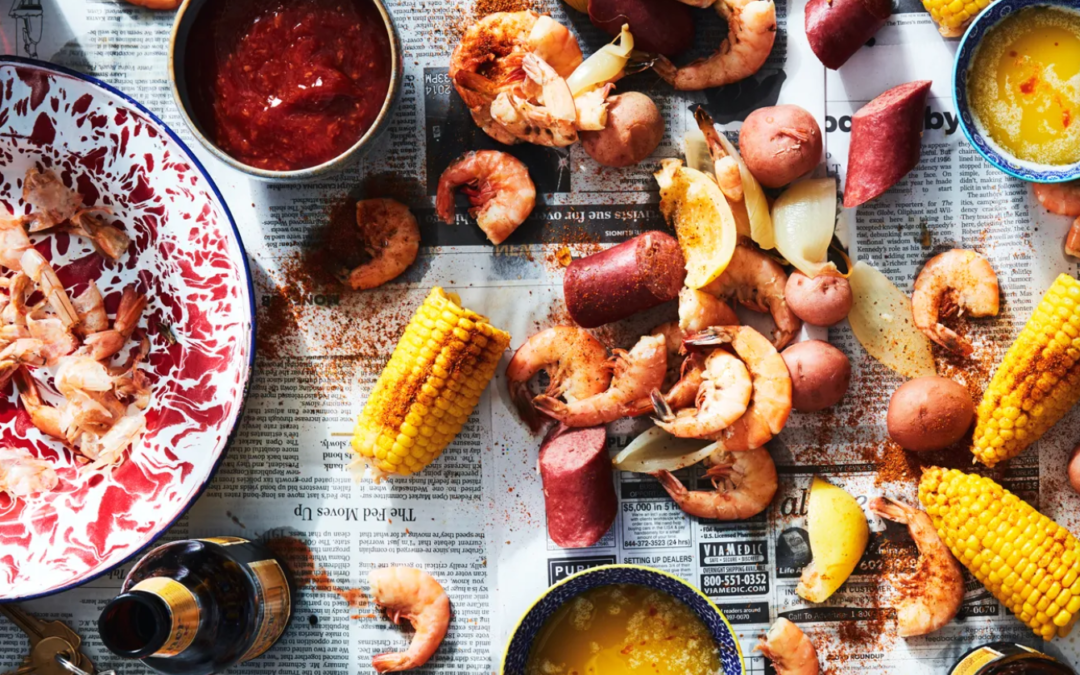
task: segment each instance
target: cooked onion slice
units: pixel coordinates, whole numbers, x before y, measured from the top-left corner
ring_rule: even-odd
[[[673,471],[698,463],[708,457],[715,448],[715,443],[697,439],[678,438],[658,427],[653,427],[637,437],[613,459],[613,466],[619,470],[642,473],[651,473],[662,470]]]
[[[728,140],[723,133],[718,133],[719,139],[726,152],[735,159],[739,167],[744,195],[743,202],[745,206],[750,225],[750,235],[753,241],[765,250],[775,248],[774,227],[767,200],[762,189],[733,145]]]
[[[835,227],[837,203],[836,178],[802,180],[788,188],[774,203],[772,217],[776,248],[784,258],[805,275],[813,277],[825,271],[835,272],[835,265],[827,261],[828,251]]]
[[[869,354],[884,365],[906,377],[915,378],[936,374],[930,341],[914,324],[910,299],[883,274],[872,266],[860,261],[854,266],[848,279],[853,293],[853,305],[848,317],[853,333]]]
[[[567,80],[572,96],[576,97],[598,86],[614,81],[620,77],[629,59],[634,47],[634,41],[628,25],[624,24],[619,35],[611,42],[592,55],[576,68]]]

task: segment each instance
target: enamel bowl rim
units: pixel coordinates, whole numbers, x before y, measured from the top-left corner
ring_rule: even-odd
[[[169,81],[175,105],[191,134],[215,157],[231,167],[254,178],[269,182],[300,182],[324,177],[345,169],[365,154],[381,135],[387,126],[400,94],[403,77],[403,54],[399,34],[390,12],[382,0],[370,0],[379,12],[389,38],[390,48],[391,76],[387,94],[379,113],[372,124],[356,142],[341,154],[321,164],[306,168],[287,171],[274,171],[251,166],[238,160],[227,153],[203,133],[181,95],[177,77],[178,36],[181,30],[196,20],[199,12],[187,12],[196,2],[200,10],[211,2],[226,2],[230,0],[183,0],[175,19],[171,31],[168,50],[168,69]],[[187,43],[180,47],[186,53]],[[190,41],[190,30],[186,35]]]
[[[527,618],[556,590],[586,577],[616,570],[630,570],[651,576],[675,581],[701,600],[723,623],[731,637],[737,653],[740,669],[740,675],[745,675],[747,671],[745,661],[738,638],[738,634],[720,608],[698,588],[680,576],[655,568],[641,565],[627,564],[608,564],[589,568],[570,575],[547,588],[533,600],[515,623],[504,648],[499,670],[500,675],[507,675],[507,661],[516,638]],[[643,583],[651,588],[667,592],[649,583]],[[581,590],[586,590],[606,584],[598,584]],[[616,580],[607,583],[624,583]],[[697,613],[693,607],[689,608]],[[528,646],[532,644],[530,639]]]
[[[967,75],[974,55],[986,32],[1017,11],[1032,7],[1043,6],[1059,8],[1078,13],[1078,8],[1071,5],[1069,0],[997,0],[977,15],[965,32],[959,43],[952,71],[952,100],[960,121],[960,126],[969,144],[989,163],[1007,175],[1032,183],[1059,183],[1080,179],[1080,161],[1059,167],[1022,162],[1003,152],[987,141],[977,126],[967,101]]]

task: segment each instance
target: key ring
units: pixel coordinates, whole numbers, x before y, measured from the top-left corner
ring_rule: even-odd
[[[55,657],[56,661],[64,668],[74,675],[93,675],[80,668],[64,656],[58,653]],[[97,674],[100,675],[116,675],[115,671],[110,670]]]

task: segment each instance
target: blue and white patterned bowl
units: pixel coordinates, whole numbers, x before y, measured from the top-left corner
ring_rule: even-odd
[[[954,105],[960,116],[960,125],[966,138],[983,157],[998,169],[1014,177],[1027,181],[1039,183],[1054,183],[1080,179],[1080,162],[1063,166],[1042,165],[1015,159],[985,137],[975,120],[969,105],[967,91],[968,72],[977,48],[987,31],[1008,16],[1026,8],[1038,6],[1051,6],[1077,11],[1077,0],[999,0],[988,7],[976,17],[961,40],[954,64],[953,75],[953,91]]]
[[[656,569],[633,565],[606,565],[585,570],[566,578],[545,591],[524,614],[515,628],[504,652],[501,675],[524,675],[532,643],[546,621],[559,607],[574,597],[592,588],[613,584],[635,584],[663,591],[680,600],[693,610],[709,629],[717,645],[724,675],[745,675],[746,671],[740,648],[733,629],[717,606],[699,590],[680,578]]]

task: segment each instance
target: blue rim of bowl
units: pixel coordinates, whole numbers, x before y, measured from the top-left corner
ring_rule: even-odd
[[[391,78],[385,99],[379,113],[371,125],[354,144],[337,156],[315,166],[285,171],[275,171],[251,166],[230,155],[204,134],[193,111],[189,111],[181,96],[176,73],[176,58],[177,38],[182,24],[192,4],[186,1],[179,7],[170,33],[167,57],[167,65],[170,87],[176,107],[192,135],[219,161],[248,176],[263,181],[277,183],[297,183],[325,178],[343,170],[361,159],[375,142],[384,134],[398,105],[404,80],[404,66],[405,56],[399,33],[391,12],[384,0],[370,0],[382,17],[389,39],[391,54]],[[204,2],[199,11],[208,3]]]
[[[31,595],[0,599],[0,604],[23,602],[55,595],[78,587],[102,577],[148,550],[173,526],[180,520],[201,497],[212,481],[225,459],[238,431],[246,406],[250,385],[255,372],[256,318],[255,294],[246,250],[232,214],[221,192],[200,161],[178,135],[154,113],[130,96],[97,78],[65,67],[34,59],[10,55],[0,55],[0,65],[18,64],[53,72],[87,82],[121,99],[149,118],[182,149],[207,183],[224,212],[237,243],[248,291],[250,318],[251,316],[249,355],[247,375],[243,384],[236,418],[224,442],[220,455],[202,483],[173,519],[164,526],[144,544],[116,563],[100,571],[62,587]]]
[[[1080,161],[1060,169],[1044,171],[1026,168],[1005,157],[982,139],[982,133],[978,131],[978,140],[975,133],[976,123],[967,102],[967,75],[971,61],[986,32],[1017,11],[1038,6],[1054,7],[1070,9],[1068,5],[1060,0],[1000,0],[992,3],[975,17],[962,37],[954,59],[952,96],[954,108],[957,113],[962,131],[969,144],[993,167],[1012,177],[1034,183],[1061,183],[1080,179]],[[989,24],[985,23],[992,13],[998,15]],[[961,97],[966,105],[961,107]]]
[[[698,588],[679,576],[656,568],[631,564],[609,564],[586,569],[573,574],[550,586],[537,596],[516,621],[504,648],[498,671],[499,675],[506,675],[506,664],[513,641],[524,622],[537,606],[550,596],[553,591],[580,578],[595,574],[601,571],[620,570],[630,570],[654,574],[671,579],[690,590],[704,601],[719,617],[730,634],[737,654],[742,675],[747,673],[744,657],[736,632],[721,609]]]

